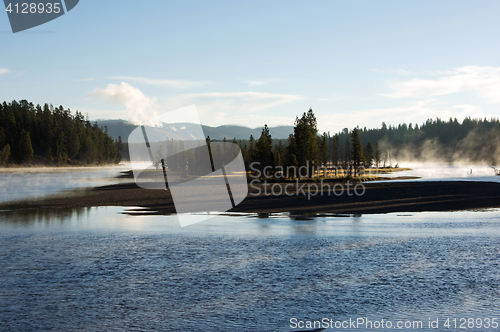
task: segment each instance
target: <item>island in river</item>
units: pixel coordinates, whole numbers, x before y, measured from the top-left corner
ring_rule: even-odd
[[[343,193],[339,191],[340,186],[335,187],[330,183],[317,183],[313,191],[304,181],[296,182],[305,186],[288,186],[286,193],[282,190],[287,183],[279,182],[271,183],[249,183],[249,192],[245,200],[229,211],[232,212],[255,213],[267,214],[274,213],[287,213],[299,215],[338,214],[363,214],[401,212],[442,211],[451,211],[496,208],[500,208],[500,183],[475,181],[390,181],[350,182],[342,181],[333,182],[342,185]],[[139,188],[134,182],[95,187],[83,196],[38,201],[27,205],[10,207],[24,210],[55,209],[101,206],[121,206],[138,208],[129,210],[129,214],[164,215],[176,213],[170,190],[155,190]],[[211,211],[212,202],[208,199],[204,202],[193,202],[193,212]]]

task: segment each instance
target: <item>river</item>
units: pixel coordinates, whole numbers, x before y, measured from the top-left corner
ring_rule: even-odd
[[[111,330],[146,331],[291,331],[328,322],[328,330],[390,331],[400,326],[409,331],[461,330],[463,326],[476,331],[492,330],[499,320],[500,284],[500,211],[405,213],[337,217],[329,216],[298,218],[285,214],[261,217],[252,214],[218,215],[202,223],[180,229],[175,216],[131,216],[122,214],[128,207],[102,207],[61,210],[23,211],[1,211],[0,217],[0,329],[7,331],[106,331]]]

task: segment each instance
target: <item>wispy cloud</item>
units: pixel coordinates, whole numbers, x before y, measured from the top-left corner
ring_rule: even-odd
[[[249,84],[247,85],[254,86],[267,85],[271,83],[276,83],[281,82],[281,80],[275,79],[266,79],[262,80],[245,80],[242,82]]]
[[[270,125],[293,124],[294,117],[274,116],[267,114],[257,114],[271,108],[304,99],[304,97],[296,95],[278,94],[258,92],[217,92],[193,94],[185,94],[168,99],[160,105],[157,100],[146,95],[138,88],[124,82],[118,84],[110,84],[105,88],[97,88],[92,91],[89,96],[115,102],[125,106],[129,120],[135,123],[142,123],[164,112],[171,111],[192,104],[196,104],[202,123],[210,125],[237,124],[256,126],[266,123]]]
[[[10,72],[10,70],[6,68],[0,68],[0,75],[6,74],[6,73]]]
[[[178,80],[158,79],[153,79],[141,77],[114,76],[110,79],[115,79],[134,82],[149,85],[170,87],[171,88],[182,89],[189,88],[200,87],[204,86],[208,84],[208,82],[202,81]]]
[[[436,79],[426,79],[416,78],[390,85],[395,92],[388,94],[381,95],[391,99],[406,98],[431,98],[439,96],[462,92],[471,92],[491,103],[500,103],[500,68],[496,67],[464,66],[442,76]]]
[[[110,84],[105,88],[95,88],[88,96],[100,98],[120,104],[124,105],[127,111],[128,119],[134,123],[142,123],[158,115],[158,107],[156,100],[146,95],[138,89],[124,82],[120,84]]]
[[[251,113],[265,110],[274,107],[304,99],[304,97],[296,95],[280,94],[257,92],[250,92],[219,92],[192,94],[186,94],[169,99],[169,103],[171,103],[181,107],[189,104],[196,103],[198,108],[207,112],[215,110],[218,111],[229,111],[241,113]]]
[[[248,92],[218,92],[194,94],[187,94],[168,99],[166,104],[171,109],[177,108],[191,104],[196,104],[202,123],[210,125],[235,124],[250,126],[260,126],[264,124],[272,125],[287,124],[293,124],[295,115],[289,117],[285,116],[274,116],[265,111],[279,106],[303,100],[303,96],[284,94],[267,93],[247,91]]]

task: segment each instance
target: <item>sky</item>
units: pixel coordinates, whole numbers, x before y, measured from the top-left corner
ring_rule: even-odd
[[[213,126],[236,124],[251,127],[293,125],[295,117],[312,108],[318,120],[319,131],[335,133],[345,128],[363,127],[376,128],[382,124],[422,123],[431,118],[498,117],[500,105],[500,1],[372,1],[251,1],[81,0],[73,10],[50,22],[23,32],[12,33],[6,12],[0,15],[0,101],[28,100],[36,104],[50,103],[87,114],[90,119],[124,119],[138,124],[171,110],[195,104],[203,124]]]

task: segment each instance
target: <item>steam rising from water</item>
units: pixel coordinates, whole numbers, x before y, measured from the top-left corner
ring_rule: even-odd
[[[479,128],[475,128],[468,133],[463,139],[450,141],[446,143],[440,142],[438,138],[432,138],[421,141],[415,138],[407,142],[401,143],[397,145],[392,141],[386,138],[379,142],[381,150],[388,164],[391,158],[393,163],[406,161],[417,162],[446,163],[467,164],[496,165],[500,165],[500,132],[494,128],[490,130],[482,130]]]
[[[0,170],[0,204],[15,201],[22,201],[38,199],[46,196],[60,193],[69,190],[79,188],[86,188],[111,184],[130,179],[119,179],[115,177],[122,171],[130,169],[123,166],[115,166],[113,167],[58,168],[36,168],[4,169]]]
[[[399,163],[399,166],[407,168],[411,168],[411,171],[397,172],[390,174],[381,174],[381,176],[388,177],[410,176],[415,177],[420,177],[419,181],[477,181],[500,182],[500,176],[496,176],[493,170],[490,166],[473,164],[457,163],[450,163],[446,164],[429,162],[425,163],[411,162],[406,161]]]

